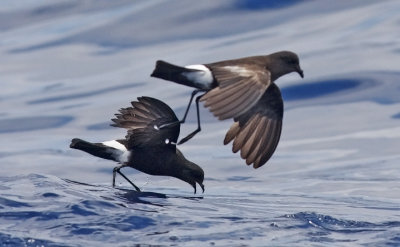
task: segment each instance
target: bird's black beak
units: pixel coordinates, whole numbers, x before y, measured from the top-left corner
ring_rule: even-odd
[[[204,193],[204,189],[205,191],[204,186],[203,184],[198,182],[199,185],[202,189],[202,193]],[[194,189],[194,194],[196,194],[196,183],[195,183],[192,185]]]
[[[302,68],[301,70],[300,66],[297,66],[296,71],[301,77],[302,78],[304,78],[304,74]]]
[[[204,190],[204,185],[201,183],[199,183],[199,184],[202,189],[202,193],[204,193],[205,189]]]

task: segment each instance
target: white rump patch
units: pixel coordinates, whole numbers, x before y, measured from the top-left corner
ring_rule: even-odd
[[[254,76],[254,72],[243,67],[239,66],[224,66],[223,68],[228,70],[239,75],[240,76],[245,77],[249,77]]]
[[[102,142],[103,145],[107,146],[123,151],[127,151],[126,147],[122,144],[115,140],[111,140],[111,141]]]
[[[115,140],[110,141],[102,142],[103,145],[113,148],[114,149],[107,149],[110,150],[106,152],[111,152],[113,156],[114,157],[121,163],[123,163],[128,162],[131,152],[127,150],[127,148],[122,144]],[[118,150],[115,150],[116,149]]]
[[[191,72],[187,72],[181,73],[190,80],[194,82],[197,86],[203,89],[209,89],[213,81],[213,77],[211,72],[206,66],[199,64],[201,65],[193,65],[185,66],[185,68],[199,70],[199,71]]]
[[[121,164],[122,163],[128,162],[129,158],[130,158],[131,152],[129,151],[124,151],[123,153],[117,156],[117,158]]]

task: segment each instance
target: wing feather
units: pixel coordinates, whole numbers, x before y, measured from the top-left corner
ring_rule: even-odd
[[[248,164],[254,163],[257,159],[260,152],[260,151],[264,151],[262,149],[262,144],[265,138],[266,131],[268,127],[269,123],[268,119],[264,118],[263,119],[262,126],[259,131],[258,134],[260,137],[257,142],[255,148],[251,151],[250,152],[249,156],[245,157]]]
[[[214,77],[219,86],[211,90],[204,95],[200,100],[205,102],[205,107],[209,107],[212,113],[221,120],[240,116],[242,114],[254,106],[264,93],[271,83],[270,72],[267,70],[257,65],[248,66],[220,66],[210,67]],[[240,108],[238,105],[237,100],[240,100]]]
[[[240,131],[240,127],[238,122],[233,123],[232,125],[226,134],[225,138],[224,139],[224,145],[225,145],[232,141],[239,132]]]
[[[241,157],[246,160],[247,165],[253,164],[254,169],[260,167],[266,163],[272,156],[279,142],[282,127],[283,107],[283,102],[279,88],[274,84],[273,82],[258,102],[250,109],[238,117],[233,118],[235,122],[227,133],[224,140],[224,144],[226,144],[233,140],[232,152],[237,152],[240,150]]]
[[[244,159],[250,155],[251,151],[253,151],[260,140],[261,136],[262,137],[261,133],[263,132],[263,127],[264,129],[265,125],[266,118],[262,117],[263,118],[259,119],[254,130],[251,135],[246,141],[241,150],[241,157]]]
[[[240,150],[254,131],[255,128],[260,118],[260,116],[258,115],[254,115],[246,124],[241,130],[239,134],[236,137],[233,144],[233,149],[231,150],[235,153]]]
[[[179,135],[180,129],[179,121],[171,108],[162,101],[148,97],[139,97],[137,101],[131,102],[132,107],[123,108],[118,111],[120,112],[115,115],[112,126],[127,129],[127,135],[126,137],[129,148],[144,146],[151,146],[175,144]],[[170,126],[163,128],[158,127],[168,123],[177,123]]]

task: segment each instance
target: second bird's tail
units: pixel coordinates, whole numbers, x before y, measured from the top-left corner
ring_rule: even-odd
[[[199,70],[187,68],[179,66],[160,60],[156,61],[156,66],[154,70],[151,75],[153,77],[159,78],[170,81],[174,82],[191,87],[199,88],[199,85],[189,76],[187,76],[191,73],[195,72],[199,72]]]

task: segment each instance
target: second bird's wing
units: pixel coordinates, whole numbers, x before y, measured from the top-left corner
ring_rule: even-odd
[[[225,145],[234,140],[232,151],[236,153],[240,149],[241,157],[246,160],[247,165],[253,164],[254,168],[260,167],[268,161],[274,152],[278,144],[281,133],[283,113],[283,102],[279,88],[273,83],[272,83],[260,100],[249,110],[241,116],[234,118],[235,123],[231,127],[227,133],[224,140]]]
[[[137,101],[131,102],[132,107],[120,108],[119,113],[115,114],[116,118],[112,119],[113,123],[112,126],[128,129],[128,133],[126,137],[128,145],[128,149],[131,149],[135,147],[145,147],[163,145],[175,145],[179,136],[180,128],[180,123],[172,109],[168,105],[161,101],[150,97],[139,97]],[[164,128],[160,128],[161,125],[175,122],[176,124],[171,125]]]
[[[221,120],[240,116],[256,104],[262,96],[271,83],[271,79],[270,72],[264,68],[262,68],[258,65],[248,65],[244,66],[240,65],[226,66],[220,66],[210,67],[210,68],[215,79],[218,83],[218,87],[215,88],[206,93],[201,99],[201,101],[205,101],[205,107],[209,107],[210,111]]]

